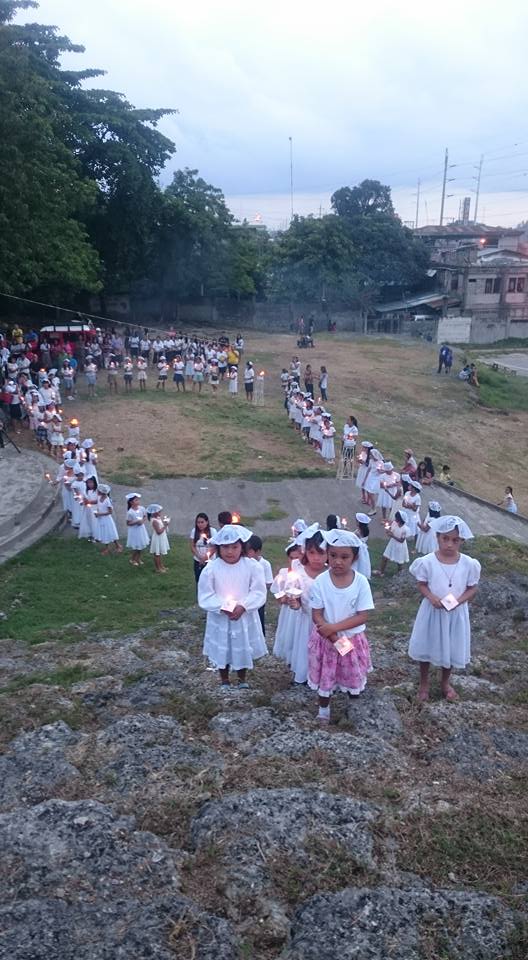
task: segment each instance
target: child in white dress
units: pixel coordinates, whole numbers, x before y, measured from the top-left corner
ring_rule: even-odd
[[[409,487],[403,498],[402,505],[407,514],[408,539],[415,540],[418,532],[418,527],[420,520],[420,515],[421,499],[420,492],[422,488],[421,483],[411,477],[409,481]]]
[[[83,501],[80,525],[78,535],[80,539],[84,538],[91,542],[96,539],[96,521],[94,516],[94,512],[98,499],[98,485],[95,476],[90,476],[85,481],[85,491]]]
[[[118,532],[113,517],[113,506],[109,496],[111,488],[105,484],[99,484],[98,489],[98,502],[94,514],[96,521],[96,537],[97,541],[103,544],[102,555],[108,555],[110,544],[114,543],[116,553],[121,553],[123,548],[119,541]]]
[[[369,441],[366,440],[361,442],[361,450],[358,457],[358,468],[356,478],[356,487],[361,489],[361,500],[366,506],[368,503],[368,498],[367,493],[364,489],[364,484],[369,468],[370,452],[374,445]]]
[[[263,569],[256,561],[245,556],[245,545],[251,536],[251,531],[239,524],[226,524],[211,539],[211,544],[217,548],[217,556],[206,564],[198,582],[198,603],[207,613],[203,652],[218,669],[222,687],[230,687],[229,669],[237,670],[239,688],[247,688],[246,671],[253,668],[254,661],[268,653],[258,614],[258,610],[266,601],[266,587]]]
[[[319,575],[313,583],[310,598],[314,627],[310,636],[308,649],[309,661],[307,684],[319,694],[319,722],[327,724],[330,720],[330,697],[336,690],[358,696],[366,686],[368,672],[372,669],[369,647],[365,631],[369,611],[374,608],[370,587],[366,578],[353,570],[352,565],[357,558],[360,542],[355,534],[342,530],[330,530],[322,534],[328,546],[328,560],[329,570]]]
[[[379,450],[372,448],[369,452],[367,459],[368,468],[364,479],[362,492],[366,494],[367,505],[371,508],[368,512],[371,517],[376,514],[376,502],[380,489],[380,481],[383,469],[383,457]]]
[[[169,552],[170,548],[167,532],[170,520],[168,517],[161,518],[162,506],[158,504],[150,504],[147,508],[147,516],[151,523],[152,529],[152,533],[150,545],[150,552],[153,556],[156,573],[166,573],[167,569],[164,565],[162,558]]]
[[[459,516],[444,516],[435,521],[437,549],[424,557],[416,559],[409,570],[417,578],[419,590],[423,597],[415,620],[409,644],[409,656],[420,663],[420,683],[418,695],[419,702],[425,702],[429,696],[429,673],[431,664],[441,668],[441,689],[443,697],[450,702],[459,698],[449,683],[452,668],[464,668],[470,660],[470,626],[468,604],[475,596],[482,566],[477,560],[460,553],[461,545],[473,536],[467,524]]]
[[[360,541],[359,553],[353,564],[353,569],[362,574],[370,581],[371,575],[371,561],[368,546],[370,517],[364,513],[356,513],[355,516],[357,527],[354,532]]]
[[[335,463],[335,449],[334,438],[336,431],[332,423],[330,416],[324,414],[321,431],[322,437],[321,455],[327,463]]]
[[[78,530],[80,526],[86,490],[83,467],[77,462],[74,468],[74,478],[71,484],[72,502],[72,513],[71,522],[72,528]]]
[[[229,374],[229,394],[233,397],[237,395],[238,391],[238,371],[236,367],[231,367]]]
[[[389,559],[397,563],[398,571],[403,570],[403,565],[409,561],[409,554],[406,540],[409,534],[407,523],[407,513],[402,509],[396,511],[394,520],[390,523],[386,522],[386,531],[389,541],[381,559],[380,567],[379,571],[375,571],[376,575],[383,576]]]
[[[149,544],[149,537],[146,529],[147,515],[145,508],[140,505],[141,495],[135,492],[126,495],[127,509],[127,526],[128,530],[127,541],[127,547],[132,549],[132,556],[129,562],[135,566],[142,565],[141,553]]]
[[[400,474],[395,470],[392,461],[383,461],[383,471],[380,476],[380,488],[377,501],[377,505],[381,508],[383,521],[390,513],[393,506],[400,494],[401,486],[401,481]]]
[[[435,551],[437,543],[434,521],[440,517],[441,513],[441,505],[436,501],[429,501],[428,506],[428,515],[423,522],[419,522],[418,526],[419,530],[416,543],[416,553],[425,555]]]
[[[270,590],[280,604],[280,608],[273,649],[273,654],[290,665],[296,619],[293,607],[285,593],[284,588],[288,575],[292,573],[296,574],[302,554],[302,549],[295,538],[284,548],[288,559],[288,567],[282,567],[273,581]]]
[[[146,391],[147,373],[148,361],[143,357],[139,357],[136,362],[137,373],[137,377],[140,391]]]
[[[252,534],[246,546],[246,556],[256,560],[263,569],[265,579],[266,591],[270,588],[273,582],[273,575],[271,565],[267,559],[263,557],[262,553],[263,545],[262,539],[256,534]],[[265,617],[265,603],[258,611],[264,636],[266,636]]]
[[[286,661],[292,672],[292,684],[306,684],[308,675],[308,643],[312,627],[310,595],[314,580],[325,569],[327,556],[326,545],[317,523],[307,528],[294,541],[301,554],[300,558],[292,560],[291,567],[282,569],[272,585],[272,591],[281,605],[273,653]]]

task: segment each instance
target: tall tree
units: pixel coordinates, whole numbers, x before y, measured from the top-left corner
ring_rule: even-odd
[[[79,163],[61,138],[69,119],[54,84],[57,57],[61,51],[78,49],[54,30],[36,25],[18,26],[9,22],[19,8],[35,7],[36,3],[0,0],[0,287],[4,292],[15,293],[44,289],[95,290],[99,287],[99,266],[97,253],[90,244],[82,220],[95,203],[97,190],[83,174]]]
[[[273,243],[270,273],[270,284],[272,295],[280,299],[304,299],[348,298],[355,288],[354,263],[354,245],[346,226],[339,218],[331,215],[318,219],[311,217],[294,217],[290,227]]]
[[[391,197],[390,187],[382,184],[378,180],[365,179],[359,185],[352,188],[348,187],[342,187],[331,196],[331,204],[334,211],[337,215],[351,219],[359,217],[380,215],[386,217],[396,217]]]
[[[26,291],[44,287],[74,291],[99,289],[102,278],[109,288],[125,288],[133,278],[144,273],[155,245],[163,201],[155,179],[175,148],[155,127],[169,110],[135,109],[122,95],[112,91],[82,88],[82,81],[102,74],[100,70],[69,71],[60,69],[60,55],[84,50],[52,27],[35,24],[16,25],[10,22],[17,10],[38,6],[31,0],[0,0],[0,228],[0,281],[11,290]]]

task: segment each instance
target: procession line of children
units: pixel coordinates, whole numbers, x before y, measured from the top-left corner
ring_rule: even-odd
[[[368,578],[356,569],[364,538],[344,529],[321,530],[317,522],[308,526],[300,519],[293,526],[294,536],[285,549],[288,564],[280,569],[271,584],[271,592],[281,607],[272,652],[290,667],[293,684],[306,684],[318,694],[318,719],[321,724],[330,723],[330,697],[339,692],[358,697],[366,687],[368,673],[373,669],[366,629],[374,604]],[[430,666],[441,668],[441,693],[448,702],[458,698],[450,683],[452,668],[464,668],[470,660],[470,629],[468,603],[474,598],[480,577],[480,564],[460,551],[462,544],[473,537],[465,521],[458,516],[430,517],[421,532],[426,535],[434,533],[433,550],[415,560],[410,569],[422,598],[409,641],[409,656],[419,664],[420,674],[418,702],[429,699]],[[210,537],[208,543],[214,551],[202,568],[197,584],[199,605],[206,613],[203,653],[218,671],[222,688],[230,688],[233,670],[236,674],[239,688],[248,688],[247,671],[253,669],[256,661],[268,653],[260,613],[265,603],[269,581],[262,562],[260,537],[255,543],[253,532],[239,524],[228,523]]]

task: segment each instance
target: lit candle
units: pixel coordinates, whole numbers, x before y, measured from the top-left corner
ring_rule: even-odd
[[[346,528],[348,524],[348,521],[346,517],[342,517],[341,520],[341,526],[344,528]]]
[[[238,524],[240,521],[240,516],[238,513],[234,512],[232,514],[232,523],[234,524]]]
[[[287,575],[286,579],[285,590],[286,595],[290,597],[298,597],[302,594],[302,590],[300,586],[299,578],[294,571],[290,571]]]

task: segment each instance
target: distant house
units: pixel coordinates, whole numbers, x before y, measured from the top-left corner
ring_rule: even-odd
[[[528,255],[523,230],[502,228],[472,223],[422,227],[414,232],[431,247],[431,262],[428,276],[435,279],[435,289],[427,294],[407,298],[397,303],[377,305],[376,312],[385,317],[402,317],[401,329],[418,332],[420,327],[431,336],[432,320],[436,320],[436,339],[454,342],[490,342],[511,337],[528,337]]]

